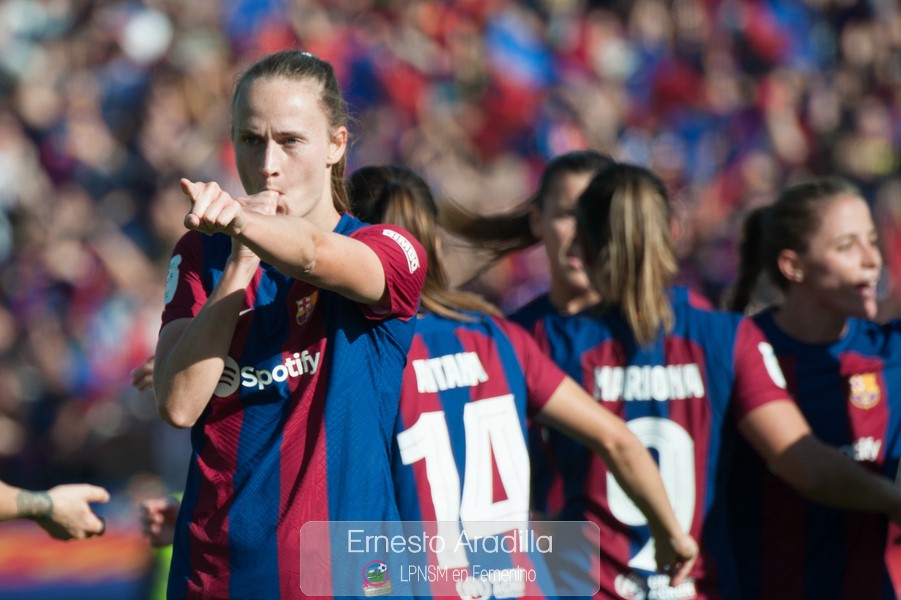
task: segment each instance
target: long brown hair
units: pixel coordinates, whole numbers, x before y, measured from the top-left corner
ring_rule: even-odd
[[[369,223],[389,223],[402,227],[411,233],[422,245],[426,252],[429,265],[421,296],[422,306],[435,314],[458,320],[471,320],[462,311],[473,311],[492,314],[501,314],[498,309],[476,294],[449,289],[447,275],[437,251],[438,228],[437,221],[438,208],[430,189],[423,179],[406,167],[395,165],[362,167],[353,173],[348,182],[349,197],[352,210],[359,218]]]
[[[330,131],[334,132],[340,127],[346,127],[350,120],[346,103],[343,97],[332,66],[327,62],[309,53],[296,50],[286,50],[263,57],[242,73],[237,80],[232,103],[233,110],[240,91],[258,79],[267,78],[281,78],[293,81],[301,81],[310,79],[319,83],[321,88],[320,105],[329,122]],[[339,212],[348,211],[349,204],[345,181],[347,158],[346,151],[339,161],[331,167],[331,185],[333,204]]]
[[[651,342],[662,330],[668,334],[673,328],[674,318],[667,290],[678,273],[678,262],[670,231],[670,214],[666,188],[658,177],[645,168],[627,164],[613,164],[597,173],[579,199],[577,206],[577,236],[585,254],[589,278],[608,306],[618,305],[638,342],[644,344]]]
[[[778,265],[779,254],[788,248],[800,254],[807,251],[810,239],[816,232],[820,224],[823,207],[837,197],[845,194],[860,196],[859,190],[847,181],[833,176],[806,181],[787,187],[772,205],[755,209],[745,217],[742,242],[740,248],[739,273],[729,301],[730,310],[742,312],[747,308],[761,273],[766,273],[779,290],[786,291],[790,282],[782,273]]]

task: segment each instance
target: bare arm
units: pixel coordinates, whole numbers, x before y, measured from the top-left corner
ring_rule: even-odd
[[[901,523],[901,490],[885,477],[869,472],[835,449],[821,442],[814,436],[802,414],[794,402],[787,400],[768,403],[751,411],[738,424],[739,430],[777,475],[809,499],[831,506],[846,509],[886,513],[895,523]]]
[[[538,419],[585,444],[601,457],[622,488],[646,517],[656,544],[658,568],[671,574],[671,585],[678,585],[691,570],[698,552],[697,544],[680,526],[670,504],[655,462],[647,450],[621,419],[598,404],[572,378],[566,377],[539,413]]]
[[[153,375],[153,387],[159,414],[167,422],[176,427],[191,427],[205,409],[223,371],[226,355],[231,344],[247,286],[256,270],[258,261],[237,262],[229,260],[220,281],[197,316],[192,319],[180,319],[167,323],[161,330],[156,348]]]
[[[192,200],[192,210],[185,218],[186,227],[206,233],[224,232],[244,244],[264,261],[274,266],[281,272],[319,287],[331,290],[360,303],[374,305],[387,302],[386,279],[382,264],[375,252],[365,244],[346,236],[323,230],[305,218],[280,215],[272,216],[259,214],[244,209],[242,203],[234,199],[214,183],[194,183],[182,179],[183,192]]]
[[[170,321],[161,330],[156,349],[154,362],[150,371],[159,414],[168,423],[177,427],[191,427],[205,409],[222,374],[226,356],[236,328],[246,289],[258,270],[260,259],[248,247],[233,239],[232,250],[219,282],[195,318]],[[241,207],[247,213],[275,214],[276,206],[274,195],[268,193],[245,199]]]
[[[109,494],[104,488],[86,484],[73,484],[56,486],[46,491],[27,491],[0,482],[0,520],[21,519],[32,519],[53,537],[60,540],[83,539],[104,533],[105,523],[92,512],[89,503],[104,503],[109,501]]]

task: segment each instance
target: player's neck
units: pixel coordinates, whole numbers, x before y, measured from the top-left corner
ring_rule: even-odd
[[[579,291],[567,290],[552,285],[549,295],[550,302],[561,314],[568,315],[576,314],[596,304],[600,301],[600,295],[591,290],[583,290]]]
[[[839,340],[844,334],[847,328],[847,317],[829,311],[817,310],[808,303],[786,301],[774,315],[774,320],[781,330],[793,338],[804,343],[813,344],[828,344]]]

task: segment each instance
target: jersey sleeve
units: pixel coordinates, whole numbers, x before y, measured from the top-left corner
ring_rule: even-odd
[[[162,327],[174,320],[182,318],[192,318],[196,316],[204,305],[208,297],[208,293],[202,282],[201,271],[203,256],[203,241],[202,234],[195,232],[188,232],[177,242],[171,257],[167,273],[164,300],[164,309],[162,317]]]
[[[413,317],[417,311],[428,265],[425,251],[419,242],[407,231],[399,227],[388,225],[374,225],[364,227],[352,233],[351,237],[367,245],[376,253],[383,267],[389,299],[388,308],[361,304],[364,313],[369,319],[380,320],[395,317],[407,320]]]
[[[691,288],[687,288],[687,298],[690,306],[697,309],[710,311],[714,310],[714,308],[710,301],[704,296]]]
[[[786,387],[786,382],[774,350],[752,318],[743,317],[737,327],[734,358],[735,380],[733,395],[733,415],[738,421],[755,409],[772,401],[792,399]]]
[[[552,361],[550,357],[543,353],[536,342],[522,327],[505,319],[495,318],[496,322],[508,337],[520,361],[526,381],[528,393],[528,412],[527,416],[532,417],[539,412],[557,389],[565,377],[563,371]]]

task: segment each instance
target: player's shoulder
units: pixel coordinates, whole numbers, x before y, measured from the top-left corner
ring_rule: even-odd
[[[529,301],[514,311],[509,314],[507,318],[511,321],[518,324],[528,330],[534,326],[535,322],[545,315],[558,312],[552,304],[548,293],[544,293]]]
[[[687,305],[697,309],[706,310],[714,310],[714,306],[707,297],[690,287],[683,285],[676,285],[669,289],[669,296],[670,300],[674,306]]]
[[[742,330],[749,328],[757,329],[756,325],[751,322],[749,318],[741,314],[700,307],[688,302],[673,304],[674,319],[675,317],[674,333],[682,337],[691,338],[703,346],[731,345]]]

